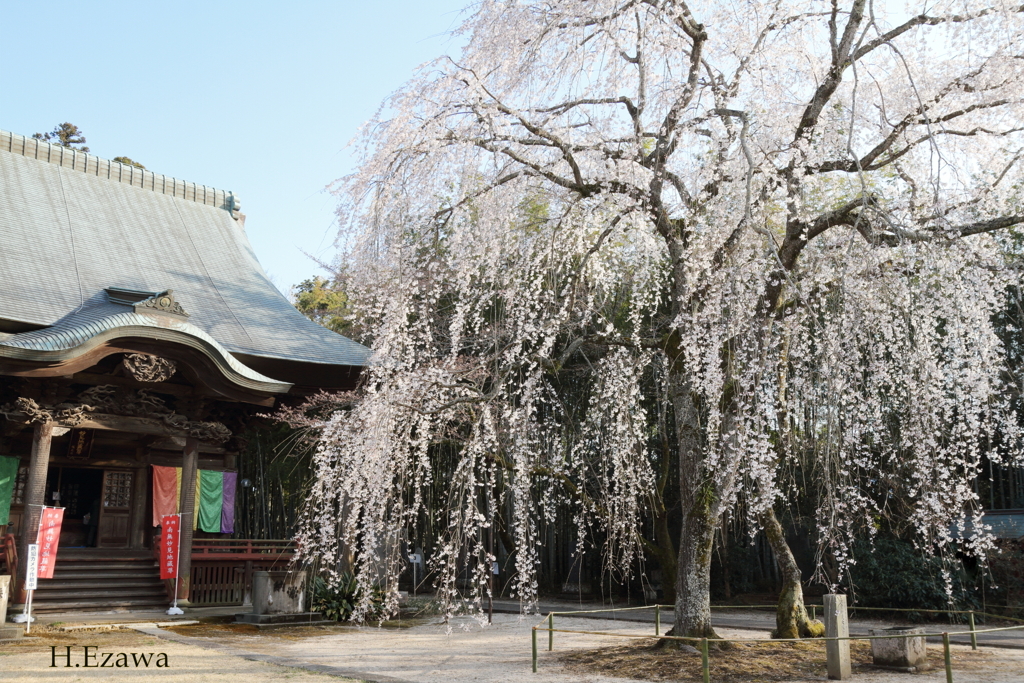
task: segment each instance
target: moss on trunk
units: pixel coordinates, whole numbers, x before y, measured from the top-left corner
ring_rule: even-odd
[[[804,603],[800,570],[785,538],[783,529],[772,509],[761,515],[760,520],[776,557],[782,577],[783,585],[777,606],[776,617],[776,628],[772,635],[776,638],[800,638],[824,636],[824,626],[821,621],[809,619]]]

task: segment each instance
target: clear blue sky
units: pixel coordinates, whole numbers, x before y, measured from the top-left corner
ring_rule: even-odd
[[[372,3],[343,0],[160,2],[34,2],[5,0],[0,15],[3,37],[0,41],[0,128],[26,135],[49,130],[67,120],[82,128],[91,152],[103,157],[129,156],[152,171],[236,192],[247,217],[246,230],[262,264],[282,291],[320,271],[303,251],[329,261],[333,255],[335,199],[323,188],[352,169],[353,159],[346,145],[387,96],[409,79],[418,65],[458,47],[446,33],[457,25],[467,0],[376,0]]]

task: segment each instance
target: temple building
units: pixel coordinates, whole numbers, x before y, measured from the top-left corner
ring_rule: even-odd
[[[239,434],[276,406],[321,391],[352,390],[370,354],[364,346],[316,325],[299,313],[267,278],[246,236],[239,200],[233,193],[184,181],[0,130],[0,536],[6,539],[0,572],[15,570],[23,581],[26,544],[34,542],[42,505],[65,508],[54,579],[40,580],[34,599],[35,610],[117,609],[168,604],[168,586],[158,578],[153,551],[159,509],[170,504],[183,513],[178,598],[186,602],[202,576],[193,571],[192,547],[205,537],[204,559],[220,567],[219,589],[238,599],[239,586],[268,550],[252,539],[231,538],[236,475],[244,447]]]

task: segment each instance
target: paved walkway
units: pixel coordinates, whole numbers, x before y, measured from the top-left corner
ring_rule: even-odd
[[[729,628],[764,631],[772,631],[775,627],[775,614],[767,609],[716,609],[712,607],[712,623],[717,628]],[[912,623],[905,621],[866,618],[855,614],[850,621],[850,636],[869,636],[869,630],[899,626],[923,627],[929,633],[968,631],[970,626],[938,622]],[[1021,630],[977,634],[978,645],[1019,649],[1024,649],[1024,623]],[[612,620],[654,623],[656,614],[653,608],[610,613],[587,613],[580,615],[590,619]],[[584,612],[588,610],[610,609],[613,605],[564,601],[542,601],[539,606],[541,614],[562,611]],[[517,613],[521,610],[519,602],[501,600],[494,602],[494,612]],[[661,609],[662,634],[671,627],[673,617],[671,609]],[[970,644],[970,635],[950,636],[951,642]],[[632,607],[636,605],[619,604],[614,606],[619,608]],[[928,642],[941,642],[941,637],[933,637]],[[985,629],[986,625],[978,624],[976,628]],[[1012,625],[1000,622],[999,626]]]

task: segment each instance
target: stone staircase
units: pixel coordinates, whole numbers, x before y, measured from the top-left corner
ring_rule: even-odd
[[[39,588],[33,595],[33,613],[56,613],[74,611],[123,611],[167,607],[169,603],[164,582],[159,579],[159,570],[151,550],[83,549],[59,549],[53,579],[38,579]]]

